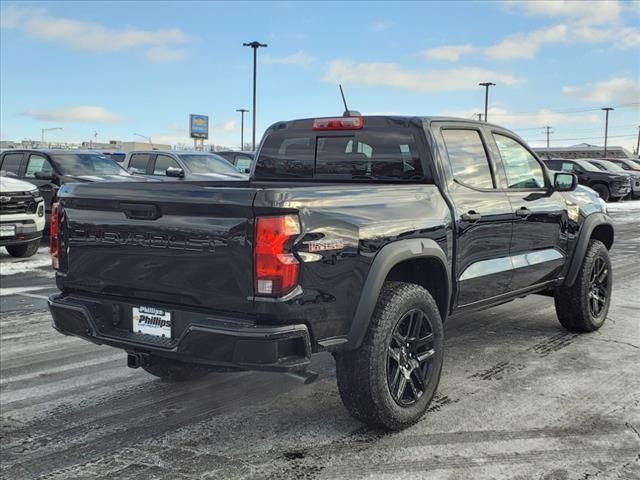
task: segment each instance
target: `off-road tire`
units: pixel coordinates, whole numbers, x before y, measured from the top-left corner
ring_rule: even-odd
[[[146,363],[141,366],[145,371],[157,377],[177,382],[181,382],[198,379],[208,375],[212,371],[203,366],[181,362],[175,360],[159,357],[155,357],[151,356]]]
[[[416,284],[400,282],[385,282],[380,294],[367,332],[361,345],[357,350],[336,353],[336,370],[339,393],[346,408],[353,417],[375,428],[394,430],[405,428],[417,422],[426,411],[436,391],[439,382],[443,361],[444,334],[441,317],[435,301],[427,290]],[[396,327],[405,319],[410,312],[420,312],[433,333],[430,347],[434,352],[430,359],[423,391],[413,404],[403,406],[398,403],[391,392],[388,375],[390,360],[388,353]]]
[[[10,245],[5,247],[10,255],[14,257],[23,258],[31,257],[37,252],[40,245],[40,238],[29,242],[17,245]]]
[[[596,184],[591,187],[591,188],[599,194],[603,201],[607,202],[610,200],[611,196],[609,188],[606,185],[602,184]]]
[[[608,251],[605,245],[597,240],[590,240],[580,271],[572,287],[561,287],[556,289],[554,297],[556,310],[559,321],[567,330],[578,332],[591,332],[601,328],[606,318],[610,304],[612,285],[612,270]],[[590,302],[594,301],[591,295],[594,290],[592,279],[595,262],[602,262],[606,268],[607,280],[606,285],[602,286],[602,291],[606,293],[606,299],[599,315],[594,315]]]

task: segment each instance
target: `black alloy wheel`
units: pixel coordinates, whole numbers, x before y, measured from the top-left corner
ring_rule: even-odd
[[[591,269],[589,289],[589,306],[591,314],[594,318],[599,318],[605,310],[609,299],[608,297],[609,287],[609,274],[606,261],[601,257],[596,257]]]
[[[412,405],[419,400],[425,391],[429,376],[433,370],[431,366],[435,353],[434,337],[431,324],[426,314],[417,308],[403,315],[397,323],[393,331],[387,351],[387,383],[392,396],[396,403],[403,407]]]

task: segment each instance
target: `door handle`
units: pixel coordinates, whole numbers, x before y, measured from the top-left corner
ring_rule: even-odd
[[[461,220],[471,222],[476,222],[480,220],[481,218],[481,214],[474,211],[475,210],[471,210],[461,215]]]
[[[521,208],[515,211],[516,216],[523,217],[527,217],[531,215],[532,213],[532,211],[525,207],[521,207]]]

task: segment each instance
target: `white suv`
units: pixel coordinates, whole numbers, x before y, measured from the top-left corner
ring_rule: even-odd
[[[45,223],[45,208],[44,201],[39,192],[37,187],[30,183],[0,175],[0,245],[5,247],[10,255],[17,257],[29,257],[37,253]]]

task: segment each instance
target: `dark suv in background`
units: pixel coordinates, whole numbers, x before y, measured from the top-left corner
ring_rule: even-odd
[[[589,187],[596,191],[604,201],[617,201],[627,196],[631,190],[631,182],[628,175],[601,170],[597,167],[586,160],[580,159],[552,159],[543,161],[550,170],[569,172],[574,173],[578,178],[579,183]]]
[[[52,201],[61,185],[72,182],[123,181],[144,181],[144,179],[129,174],[120,165],[104,154],[98,152],[78,150],[37,150],[22,149],[5,151],[0,154],[0,170],[5,172],[6,176],[23,180],[36,185],[45,201],[45,207],[48,221]]]

